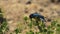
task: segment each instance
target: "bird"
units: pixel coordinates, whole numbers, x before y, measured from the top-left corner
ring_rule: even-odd
[[[43,15],[37,13],[33,13],[29,15],[29,17],[32,21],[32,18],[36,19],[36,24],[40,32],[44,31],[42,29],[43,26],[44,28],[46,26],[45,23],[46,21]],[[42,21],[42,27],[41,26],[38,25],[40,25],[38,21],[42,20],[40,21]],[[44,23],[44,26],[43,25]]]
[[[32,18],[36,19],[35,18],[38,20],[40,20],[44,22],[46,21],[44,17],[44,16],[41,15],[37,13],[33,13],[29,15],[29,17],[32,21]]]

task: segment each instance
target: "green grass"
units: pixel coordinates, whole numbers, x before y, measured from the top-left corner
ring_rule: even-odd
[[[0,18],[1,16],[4,20],[3,21],[0,25],[1,26],[0,29],[0,34],[3,34],[9,30],[9,28],[8,28],[6,19],[4,18],[3,17],[3,14],[0,7]]]
[[[28,33],[27,31],[26,34],[34,34],[34,33],[31,29]]]
[[[38,32],[36,32],[34,33],[33,30],[32,30],[29,31],[25,33],[27,34],[52,34],[57,33],[55,34],[60,34],[60,23],[59,25],[57,21],[53,21],[51,22],[51,26],[45,27],[44,23],[40,21],[38,21],[38,23],[35,22],[37,21],[31,21],[31,19],[29,23],[28,21],[28,27],[31,29],[33,28],[33,25],[39,27],[37,26],[41,27],[42,31],[42,32],[40,32],[41,30],[38,28],[40,31]],[[0,34],[3,34],[9,30],[8,26],[7,25],[7,21],[5,20],[2,24],[0,28]],[[24,29],[21,25],[17,28],[16,28],[14,32],[17,34],[22,32],[22,29]],[[30,19],[28,17],[24,17],[24,19],[27,23],[27,19],[28,20]],[[39,24],[37,25],[35,24]],[[20,30],[20,28],[21,28],[21,29]],[[47,29],[46,30],[46,28],[47,28]],[[56,31],[56,32],[55,33],[55,31]],[[13,33],[12,32],[12,34],[13,34]]]
[[[35,25],[37,24],[35,20],[35,22],[31,21],[31,23],[29,23],[30,28],[32,28],[32,25],[39,26],[42,28],[42,32],[38,32],[35,34],[40,34],[38,33],[45,34],[54,34],[55,32],[55,31],[57,32],[55,33],[60,32],[60,23],[59,25],[57,21],[53,21],[51,22],[51,26],[48,26],[46,30],[45,26],[44,23],[43,24],[40,20],[39,23],[38,21],[39,25]],[[32,34],[31,32],[30,34]],[[55,29],[56,29],[56,30],[55,30]]]
[[[7,25],[7,22],[5,20],[1,25],[0,30],[0,34],[7,32],[9,29]]]

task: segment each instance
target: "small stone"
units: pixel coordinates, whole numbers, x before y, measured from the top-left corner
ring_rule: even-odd
[[[18,1],[19,4],[21,1]]]
[[[25,12],[26,13],[28,13],[27,9]]]
[[[31,4],[31,1],[29,1],[25,4]]]
[[[43,12],[43,9],[38,10],[41,12]]]
[[[46,20],[49,22],[51,22],[51,19]]]
[[[54,1],[56,0],[51,0],[52,3],[56,2]]]

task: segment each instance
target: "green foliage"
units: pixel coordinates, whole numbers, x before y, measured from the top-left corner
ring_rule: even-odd
[[[34,34],[34,32],[30,30],[29,32],[26,32],[26,34]]]
[[[27,21],[28,19],[27,15],[26,17],[25,15],[24,20]]]
[[[21,33],[22,29],[16,28],[15,31],[16,34]]]
[[[8,25],[7,27],[7,22],[5,20],[1,25],[0,30],[0,34],[3,33],[4,33],[9,30]]]
[[[60,27],[60,24],[57,24],[57,27]]]
[[[58,21],[54,21],[52,22],[51,23],[51,27],[52,27],[56,26],[57,22]]]
[[[43,32],[47,32],[47,29],[44,28]]]
[[[60,31],[60,24],[57,24],[57,31]]]
[[[0,17],[3,17],[2,13],[1,15],[0,13]]]
[[[51,31],[47,31],[47,34],[53,34],[55,32]]]
[[[36,34],[39,34],[41,32],[36,32]]]
[[[16,34],[20,33],[19,32],[19,30],[17,29],[15,30]]]
[[[37,26],[37,24],[34,20],[33,22],[33,25],[36,26]]]
[[[11,32],[10,34],[12,34]]]
[[[3,24],[2,23],[1,27],[3,30],[7,25],[6,21],[5,23],[4,21]]]
[[[4,19],[3,20],[3,23],[0,24],[1,28],[0,26],[0,34],[2,34],[8,31],[9,29],[7,25],[7,22],[5,18],[3,18],[3,14],[2,15],[1,7],[0,10],[0,17]]]
[[[32,28],[32,24],[33,25],[31,21],[28,25],[31,29]]]
[[[60,27],[59,28],[58,26],[57,31],[60,31]]]
[[[45,26],[45,25],[42,21],[41,27],[44,28]]]
[[[3,34],[1,27],[0,29],[0,34]]]
[[[52,21],[50,26],[46,27],[44,23],[35,19],[35,21],[32,20],[29,24],[29,27],[32,28],[32,25],[37,26],[39,30],[39,31],[43,30],[41,31],[43,32],[36,32],[36,34],[41,34],[39,33],[44,34],[54,34],[56,32],[54,31],[59,32],[60,32],[60,24],[57,24],[57,21]],[[27,32],[25,33],[27,34],[35,34],[31,31]],[[28,20],[28,18],[26,17],[23,19]],[[47,28],[47,29],[46,30],[46,28]]]

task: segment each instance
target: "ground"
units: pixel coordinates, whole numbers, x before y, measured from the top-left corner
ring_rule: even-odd
[[[20,22],[21,27],[26,27],[27,29],[26,29],[22,31],[22,34],[26,33],[26,31],[28,31],[30,29],[28,27],[27,24],[24,24],[25,23],[23,18],[24,18],[24,16],[30,17],[29,16],[31,13],[37,12],[45,17],[46,17],[46,21],[49,18],[53,20],[58,20],[58,22],[60,22],[60,4],[57,3],[51,3],[50,0],[0,0],[0,7],[2,10],[5,19],[6,18],[8,23],[8,26],[9,26],[9,33],[8,34],[12,31],[17,28],[16,27],[17,27],[17,25]],[[27,2],[31,2],[30,4],[27,4]],[[42,8],[42,11],[41,11]],[[38,31],[38,28],[37,31]],[[34,28],[33,29],[34,30]],[[25,32],[23,33],[23,32]],[[59,20],[58,19],[59,19]],[[22,25],[21,24],[22,24]]]

